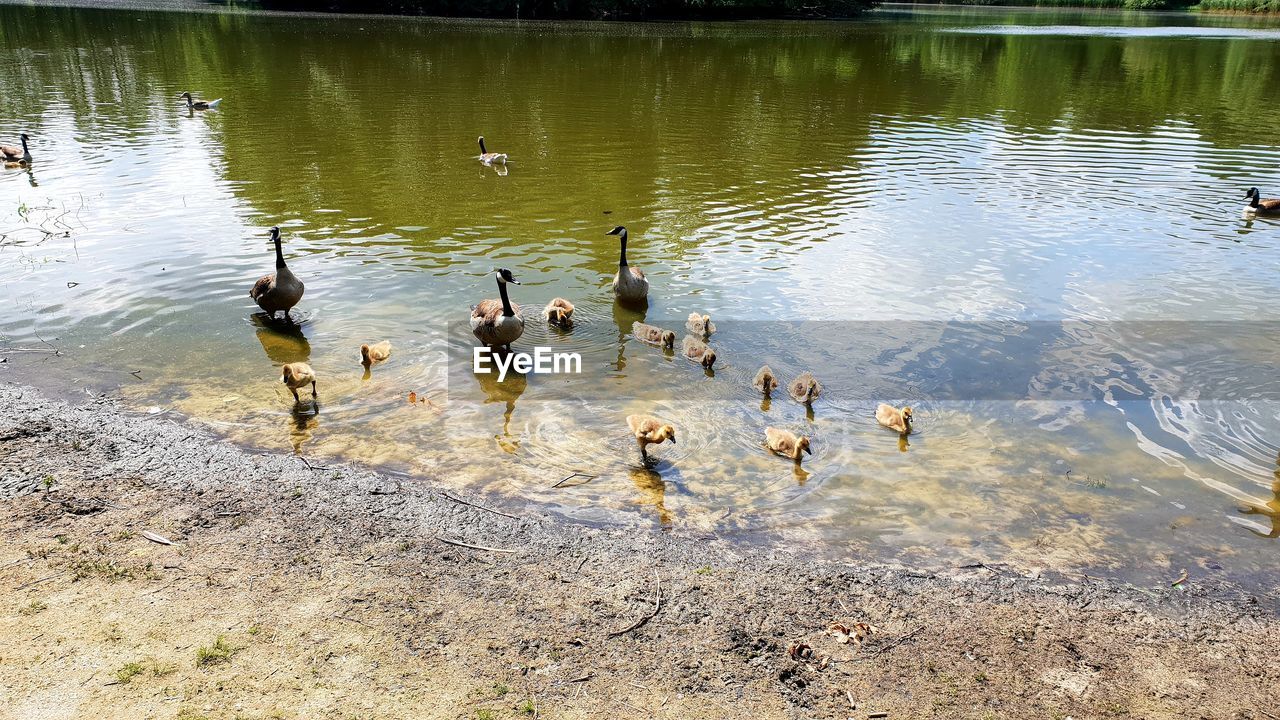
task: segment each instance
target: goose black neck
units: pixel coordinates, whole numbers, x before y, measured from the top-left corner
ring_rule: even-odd
[[[481,154],[486,154],[487,152],[483,138],[479,138],[479,145],[481,150]]]
[[[274,238],[276,257],[276,265],[277,269],[281,269],[287,267],[282,252],[282,246],[280,236],[277,234]]]
[[[1255,189],[1250,195],[1250,207],[1255,209],[1259,207],[1260,193]]]
[[[623,267],[628,265],[626,254],[628,236],[626,230],[623,230],[620,234],[620,251],[619,266]]]
[[[503,306],[503,315],[509,317],[513,316],[515,314],[509,299],[505,282],[499,280],[498,283],[499,291]]]
[[[25,135],[21,137],[21,143],[25,154],[29,155],[28,140]]]

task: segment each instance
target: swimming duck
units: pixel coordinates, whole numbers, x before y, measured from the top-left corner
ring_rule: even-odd
[[[215,108],[222,102],[222,98],[209,101],[194,99],[189,92],[185,92],[180,95],[180,98],[185,98],[189,109],[200,110],[206,110]]]
[[[760,368],[753,379],[753,387],[767,396],[780,385],[779,384],[775,375],[769,366],[765,365]]]
[[[567,329],[573,325],[572,317],[574,310],[574,305],[565,299],[557,297],[550,301],[545,307],[543,311],[543,317],[551,324]]]
[[[508,283],[521,284],[507,268],[494,269],[501,300],[487,299],[471,307],[470,327],[476,338],[489,347],[508,346],[523,335],[525,321],[518,306],[510,302],[506,287]]]
[[[495,153],[487,151],[484,138],[481,135],[478,140],[481,153],[479,158],[482,163],[487,165],[498,164],[505,165],[508,159],[508,155],[504,153]]]
[[[606,235],[620,235],[620,245],[619,268],[613,279],[613,291],[617,299],[626,302],[639,302],[646,301],[649,288],[649,284],[642,270],[628,266],[626,254],[628,235],[627,229],[623,226],[616,226]]]
[[[715,332],[715,327],[712,323],[709,315],[703,315],[695,312],[689,314],[686,324],[688,331],[697,336],[704,338],[708,337]]]
[[[664,330],[658,327],[637,321],[633,323],[633,334],[637,339],[649,344],[656,345],[669,349],[674,348],[675,332]]]
[[[21,148],[7,145],[0,145],[0,158],[7,164],[14,164],[27,165],[31,163],[32,157],[29,151],[28,144],[29,136],[25,133],[21,133],[20,138]]]
[[[291,321],[288,311],[299,302],[304,292],[304,285],[288,268],[283,257],[280,231],[278,227],[271,227],[270,232],[276,255],[276,272],[261,277],[254,285],[249,294],[259,307],[273,318],[277,312],[284,311],[287,320]]]
[[[788,386],[788,394],[797,402],[808,404],[818,397],[822,391],[822,386],[811,373],[806,371],[791,382]]]
[[[703,366],[704,368],[711,369],[716,360],[716,353],[703,341],[691,336],[685,336],[682,341],[682,352],[686,358]]]
[[[1259,189],[1255,187],[1248,189],[1245,197],[1250,199],[1250,203],[1245,207],[1245,214],[1268,216],[1280,216],[1280,199],[1261,199]]]
[[[362,365],[367,367],[375,363],[383,362],[389,357],[392,347],[390,341],[383,341],[372,345],[366,344],[362,344],[360,348]]]
[[[303,362],[285,364],[282,368],[281,382],[287,386],[292,392],[296,402],[301,402],[297,390],[310,384],[312,389],[312,398],[316,398],[316,376],[310,365]]]
[[[675,428],[650,415],[628,415],[626,421],[634,436],[640,448],[642,456],[647,459],[647,445],[652,444],[659,444],[668,439],[672,444],[676,444]]]
[[[911,425],[913,418],[911,407],[904,407],[900,410],[890,405],[882,403],[876,409],[876,418],[879,424],[905,435],[911,432]]]
[[[809,438],[797,435],[789,431],[772,427],[767,427],[765,432],[766,438],[766,445],[773,453],[790,458],[799,464],[802,458],[802,453],[812,454]]]

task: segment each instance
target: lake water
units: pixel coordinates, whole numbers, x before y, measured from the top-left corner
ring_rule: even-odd
[[[111,391],[133,408],[185,415],[236,441],[317,459],[344,458],[486,494],[513,508],[531,502],[582,520],[670,528],[811,546],[817,555],[943,565],[982,560],[1085,569],[1148,582],[1214,574],[1273,588],[1280,579],[1280,396],[1275,365],[1280,313],[1280,221],[1242,219],[1245,188],[1280,196],[1280,27],[1263,20],[1138,13],[890,8],[853,23],[536,24],[0,5],[0,143],[31,133],[34,167],[0,172],[0,380],[32,383],[69,396]],[[496,294],[492,267],[513,269],[529,326],[516,349],[545,345],[583,356],[581,376],[476,377],[469,370],[468,306]],[[290,266],[307,284],[295,331],[265,323],[246,293],[272,266],[269,226],[282,226]],[[627,337],[637,318],[678,330],[694,309],[717,319],[714,374]],[[607,284],[617,265],[616,223],[631,229],[630,258],[653,283],[647,311],[617,307]],[[811,369],[827,389],[810,410],[780,395],[767,404],[749,388],[752,373],[766,361],[786,379]],[[679,444],[657,447],[652,468],[640,464],[623,417],[648,411],[677,425]],[[800,470],[761,448],[766,424],[811,434],[815,451]],[[319,372],[320,405],[298,405],[278,380],[280,363],[303,360]],[[878,401],[915,406],[918,430],[905,443],[871,417]],[[577,302],[576,328],[563,333],[538,322],[539,308],[555,295]],[[357,346],[384,338],[396,346],[391,360],[364,374]],[[513,158],[505,175],[476,161],[478,135]],[[225,101],[217,111],[189,113],[176,97],[182,90]]]

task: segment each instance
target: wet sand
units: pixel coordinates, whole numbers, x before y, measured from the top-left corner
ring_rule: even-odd
[[[171,415],[129,414],[105,396],[73,407],[22,386],[0,385],[0,676],[0,718],[588,718],[870,718],[1136,717],[1270,718],[1280,675],[1276,594],[1254,595],[1193,576],[1180,587],[1137,587],[1049,571],[1024,575],[1002,565],[937,570],[816,562],[784,547],[769,550],[735,545],[713,536],[575,525],[534,507],[495,506],[490,498],[458,496],[425,477],[406,483],[363,469],[245,451]],[[828,630],[831,624],[874,626],[865,640],[846,643]]]

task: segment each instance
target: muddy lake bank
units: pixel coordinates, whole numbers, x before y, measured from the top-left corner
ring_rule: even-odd
[[[323,466],[281,453],[253,454],[174,417],[131,414],[106,397],[71,406],[23,386],[0,386],[0,486],[5,554],[0,559],[0,664],[11,681],[0,693],[0,717],[256,718],[261,717],[877,717],[1212,717],[1263,718],[1280,673],[1274,665],[1275,599],[1197,576],[1176,587],[1140,587],[1048,570],[1027,573],[998,565],[925,570],[877,564],[816,562],[793,550],[744,547],[709,535],[584,526],[532,508],[495,507],[425,480],[407,484],[351,465]],[[843,643],[832,624],[856,630],[859,622],[876,628],[865,640]]]

